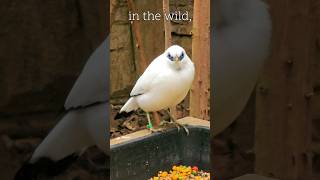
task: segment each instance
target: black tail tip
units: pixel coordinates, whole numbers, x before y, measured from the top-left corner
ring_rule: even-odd
[[[15,175],[14,180],[35,180],[37,177],[35,173],[35,172],[32,167],[33,165],[29,163],[25,163],[17,172]]]
[[[128,117],[132,115],[133,113],[133,111],[129,112],[123,112],[119,113],[119,111],[114,118],[114,120],[116,120]]]
[[[35,180],[44,177],[48,178],[49,177],[54,177],[62,173],[68,169],[71,165],[78,157],[76,154],[72,154],[58,161],[54,161],[49,158],[45,157],[40,158],[39,160],[34,163],[27,162],[23,164],[23,165],[17,172],[14,178],[14,180]]]

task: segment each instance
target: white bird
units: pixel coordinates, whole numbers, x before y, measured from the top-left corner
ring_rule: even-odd
[[[271,21],[267,6],[262,0],[217,0],[214,6],[213,13],[214,31],[212,32],[213,40],[213,89],[214,93],[213,102],[213,131],[215,135],[220,133],[234,121],[244,108],[257,82],[258,77],[268,53],[271,34]]]
[[[107,38],[95,51],[90,57],[68,96],[64,106],[67,111],[60,121],[35,150],[31,158],[17,173],[15,179],[17,180],[22,179],[26,180],[31,179],[35,179],[40,175],[53,176],[64,170],[68,166],[69,162],[74,160],[86,150],[87,148],[95,145],[108,155],[109,153],[109,149],[108,145],[109,135],[108,130],[109,126],[108,119],[109,100],[108,83],[108,79],[109,75],[108,70],[108,56],[109,42]]]
[[[149,112],[156,112],[163,109],[167,109],[171,107],[175,106],[181,102],[186,96],[191,87],[194,77],[195,70],[194,65],[191,60],[188,56],[183,48],[177,45],[173,45],[166,50],[163,54],[154,59],[141,76],[137,81],[130,94],[130,98],[121,109],[119,113],[125,112],[129,112],[135,110],[139,108],[146,112],[149,124],[152,131],[154,130],[149,116]],[[171,120],[173,120],[176,125],[178,125],[174,118],[173,119],[171,115]],[[185,128],[188,133],[186,128],[179,124],[181,126]]]

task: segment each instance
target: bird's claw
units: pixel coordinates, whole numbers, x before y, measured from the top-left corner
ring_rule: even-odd
[[[169,121],[171,122],[166,121],[162,121],[160,124],[161,126],[172,125],[172,124],[176,126],[175,127],[178,129],[178,133],[180,131],[181,127],[185,130],[186,134],[189,135],[189,131],[187,127],[184,125],[175,121]]]
[[[178,130],[179,132],[180,130],[180,126],[176,123],[173,121],[167,122],[169,121],[162,121],[160,124],[160,126],[168,126],[169,124],[169,126],[173,124],[174,126],[175,124],[175,126]]]
[[[187,127],[186,126],[182,124],[177,122],[173,122],[177,127],[178,125],[178,130],[179,132],[181,126],[185,131],[188,137],[189,134],[189,131]]]
[[[148,129],[152,132],[151,133],[159,132],[163,132],[166,130],[163,128],[152,128],[154,127]]]
[[[189,134],[189,131],[187,127],[185,125],[179,124],[182,128],[183,127],[188,137]]]

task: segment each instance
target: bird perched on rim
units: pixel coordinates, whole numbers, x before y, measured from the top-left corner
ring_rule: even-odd
[[[234,121],[244,108],[254,89],[263,66],[264,62],[268,55],[271,36],[271,19],[269,14],[267,5],[261,0],[216,0],[214,5],[213,14],[213,29],[212,33],[213,41],[212,51],[213,57],[213,91],[214,95],[213,99],[213,111],[214,119],[213,132],[215,135],[220,133]]]
[[[194,77],[195,71],[194,64],[188,56],[183,48],[177,45],[172,45],[163,53],[152,61],[151,63],[137,81],[130,94],[130,98],[121,109],[119,114],[114,118],[117,119],[121,117],[121,113],[127,113],[138,109],[139,108],[146,112],[149,127],[151,131],[158,131],[153,127],[150,119],[149,112],[157,113],[155,112],[175,106],[181,102],[186,96],[191,87]],[[179,126],[183,127],[188,134],[188,131],[186,127],[176,122],[176,120],[170,115],[170,123],[174,123],[179,129]],[[167,122],[162,121],[162,124]]]
[[[16,172],[15,180],[29,180],[55,176],[66,170],[72,162],[76,160],[87,148],[95,145],[107,155],[109,154],[109,148],[107,144],[109,140],[108,126],[109,128],[108,117],[109,102],[108,83],[109,76],[108,69],[108,37],[94,52],[90,57],[81,73],[70,92],[65,103],[64,107],[66,111],[60,121],[40,144],[36,149],[29,160]]]

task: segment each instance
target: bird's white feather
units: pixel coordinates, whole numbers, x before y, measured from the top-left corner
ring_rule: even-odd
[[[183,59],[183,60],[179,62],[173,62],[166,58],[169,52],[177,55],[177,53],[181,54],[181,52],[185,53],[185,51],[180,46],[174,45],[169,48],[162,54],[152,61],[145,71],[137,81],[133,89],[130,94],[132,96],[121,109],[120,112],[124,111],[128,112],[140,108],[147,112],[153,111],[157,111],[174,106],[181,102],[187,94],[191,86],[194,76],[194,66],[192,62],[186,53]]]
[[[83,107],[97,102],[103,102],[107,101],[108,95],[108,87],[107,89],[109,75],[108,70],[108,57],[109,43],[108,37],[94,52],[89,58],[87,62],[80,75],[75,83],[68,96],[65,103],[65,108],[67,109],[79,107]]]
[[[161,55],[160,55],[150,63],[150,64],[146,69],[142,75],[140,76],[132,90],[130,94],[130,96],[134,96],[142,94],[148,91],[151,87],[152,82],[161,72],[162,60]]]
[[[271,34],[271,22],[266,4],[259,0],[219,0],[216,12],[222,13],[214,15],[219,18],[218,27],[214,27],[213,36],[213,92],[214,90],[213,105],[214,120],[213,130],[214,134],[218,134],[231,124],[241,112],[244,108],[254,88],[263,65],[268,53]]]
[[[129,99],[122,108],[121,107],[120,113],[123,112],[128,112],[133,111],[138,109],[139,107],[134,97],[133,97],[129,98]]]
[[[83,152],[86,148],[91,146],[96,145],[102,150],[106,153],[109,153],[109,149],[107,145],[109,135],[107,131],[109,124],[107,120],[108,116],[107,110],[109,105],[105,103],[97,105],[88,107],[83,109],[73,110],[67,113],[59,122],[49,134],[41,143],[37,148],[33,154],[31,160],[32,163],[36,161],[42,157],[47,157],[55,161],[59,160],[65,157],[74,153],[78,153]]]
[[[140,76],[132,90],[130,94],[130,96],[132,96],[125,104],[121,109],[120,112],[129,112],[135,110],[139,108],[139,106],[137,103],[136,98],[134,98],[134,96],[138,96],[143,94],[147,92],[151,88],[150,86],[157,75],[160,74],[161,70],[159,67],[160,67],[161,63],[161,56],[158,56],[155,60],[154,59],[146,69],[142,75]]]
[[[108,58],[107,54],[108,50],[108,37],[95,51],[90,57],[83,70],[72,89],[66,101],[65,106],[66,109],[81,107],[85,107],[68,111],[54,128],[37,148],[33,154],[30,162],[34,162],[41,157],[48,157],[53,160],[56,161],[74,153],[79,153],[88,147],[95,145],[108,154],[109,152],[109,148],[107,144],[109,138],[108,127],[109,126],[108,119],[108,111],[109,107],[108,102],[108,84],[107,80],[109,75],[108,70]]]

